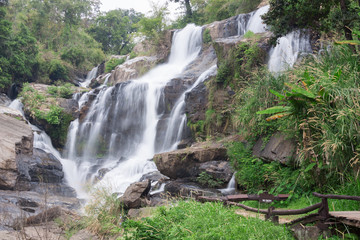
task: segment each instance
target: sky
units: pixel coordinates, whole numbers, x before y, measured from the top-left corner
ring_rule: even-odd
[[[157,3],[160,4],[165,4],[168,1],[166,0],[117,0],[101,0],[101,4],[102,4],[100,8],[101,11],[107,11],[120,8],[123,9],[128,9],[132,8],[137,11],[145,14],[149,13],[150,10],[151,12],[151,2]],[[178,12],[177,8],[179,7],[179,3],[177,3],[169,2],[168,0],[169,4],[170,18],[173,19],[176,17],[176,12]]]

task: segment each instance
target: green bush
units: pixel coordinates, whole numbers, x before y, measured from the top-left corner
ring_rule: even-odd
[[[72,86],[74,86],[70,83],[65,83],[64,85],[58,86],[49,86],[48,89],[48,93],[54,97],[57,97],[70,99],[72,96],[74,91],[72,90]]]
[[[203,43],[208,44],[206,43],[210,43],[212,42],[212,38],[210,34],[210,30],[209,29],[205,29],[203,32]]]
[[[221,180],[216,179],[207,173],[205,172],[201,172],[197,178],[197,181],[204,186],[212,188],[218,188],[222,186],[225,183]]]
[[[61,58],[63,60],[68,62],[77,67],[79,67],[85,60],[85,53],[83,48],[82,50],[80,46],[73,46],[75,47],[70,47],[66,48],[62,51]]]
[[[53,58],[50,63],[48,72],[49,74],[50,79],[54,81],[59,80],[68,80],[68,69],[63,64],[60,60],[54,59]]]
[[[115,69],[115,67],[124,63],[125,62],[125,58],[111,58],[110,60],[105,63],[105,71],[106,73],[110,72]]]
[[[292,235],[285,227],[275,225],[269,221],[265,221],[255,218],[246,218],[238,215],[234,212],[235,208],[230,208],[224,207],[222,203],[206,203],[202,204],[197,202],[192,201],[186,202],[182,201],[171,207],[160,207],[153,217],[145,218],[141,221],[128,220],[123,223],[124,229],[124,234],[123,239],[157,239],[162,240],[191,239],[198,240],[202,239],[206,240],[211,239],[235,239],[293,239]]]

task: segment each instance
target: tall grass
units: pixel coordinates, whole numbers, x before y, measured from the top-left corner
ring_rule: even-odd
[[[179,201],[176,206],[168,207],[160,207],[157,212],[153,217],[143,219],[143,221],[137,221],[129,220],[124,223],[124,239],[159,239],[164,240],[169,239],[173,240],[180,239],[201,239],[208,240],[212,239],[216,240],[227,239],[293,239],[289,231],[283,226],[274,225],[273,223],[254,218],[245,218],[234,213],[234,208],[226,208],[220,203],[207,203],[203,204],[192,201],[187,202]]]

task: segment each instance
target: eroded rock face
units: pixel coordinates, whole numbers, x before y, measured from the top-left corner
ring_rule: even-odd
[[[206,162],[201,164],[199,168],[199,172],[204,172],[211,176],[213,178],[220,182],[226,183],[230,181],[234,172],[230,166],[230,162],[226,161],[209,161],[211,162]]]
[[[187,179],[178,179],[169,183],[165,186],[165,191],[172,195],[173,196],[188,197],[205,196],[216,196],[220,193],[213,189],[205,189],[200,185],[197,183],[190,181]]]
[[[128,209],[135,208],[139,208],[148,204],[146,202],[146,198],[149,193],[151,188],[151,183],[149,179],[148,181],[138,182],[136,182],[132,184],[128,187],[123,195],[120,199],[120,202],[124,204],[124,207]]]
[[[19,175],[18,162],[17,156],[21,154],[28,155],[32,155],[33,139],[33,134],[31,129],[29,125],[24,121],[18,119],[22,119],[21,114],[17,116],[10,116],[5,113],[7,108],[2,107],[2,113],[0,113],[0,144],[1,148],[0,161],[0,189],[14,189],[15,187],[18,175]],[[14,113],[15,110],[9,109],[8,113]]]
[[[295,156],[296,147],[296,143],[294,139],[287,139],[284,134],[277,132],[279,133],[275,133],[265,145],[263,148],[264,143],[262,138],[258,139],[253,148],[253,155],[262,159],[266,161],[278,161],[283,164],[290,164],[290,162]]]
[[[189,148],[177,150],[170,152],[162,153],[154,155],[154,161],[159,171],[163,174],[173,179],[189,177],[197,177],[201,171],[200,168],[201,163],[213,161],[223,161],[227,160],[227,152],[226,148],[219,144],[214,144],[206,143],[202,146],[194,146]]]
[[[131,79],[134,79],[140,76],[148,71],[155,66],[158,60],[156,57],[149,57],[144,56],[140,57],[137,57],[133,59],[129,60],[122,64],[117,66],[112,72],[111,76],[109,78],[108,82],[110,85],[114,85],[118,83],[127,81]]]

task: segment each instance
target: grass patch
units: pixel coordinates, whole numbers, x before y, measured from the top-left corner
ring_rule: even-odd
[[[206,203],[202,204],[194,201],[185,202],[180,200],[175,206],[169,207],[160,207],[153,217],[146,218],[141,221],[128,220],[123,224],[124,228],[124,235],[123,239],[127,240],[134,239],[205,239],[269,239],[294,239],[289,231],[283,226],[277,226],[270,222],[254,218],[246,218],[235,214],[234,208],[226,208],[220,203]]]

